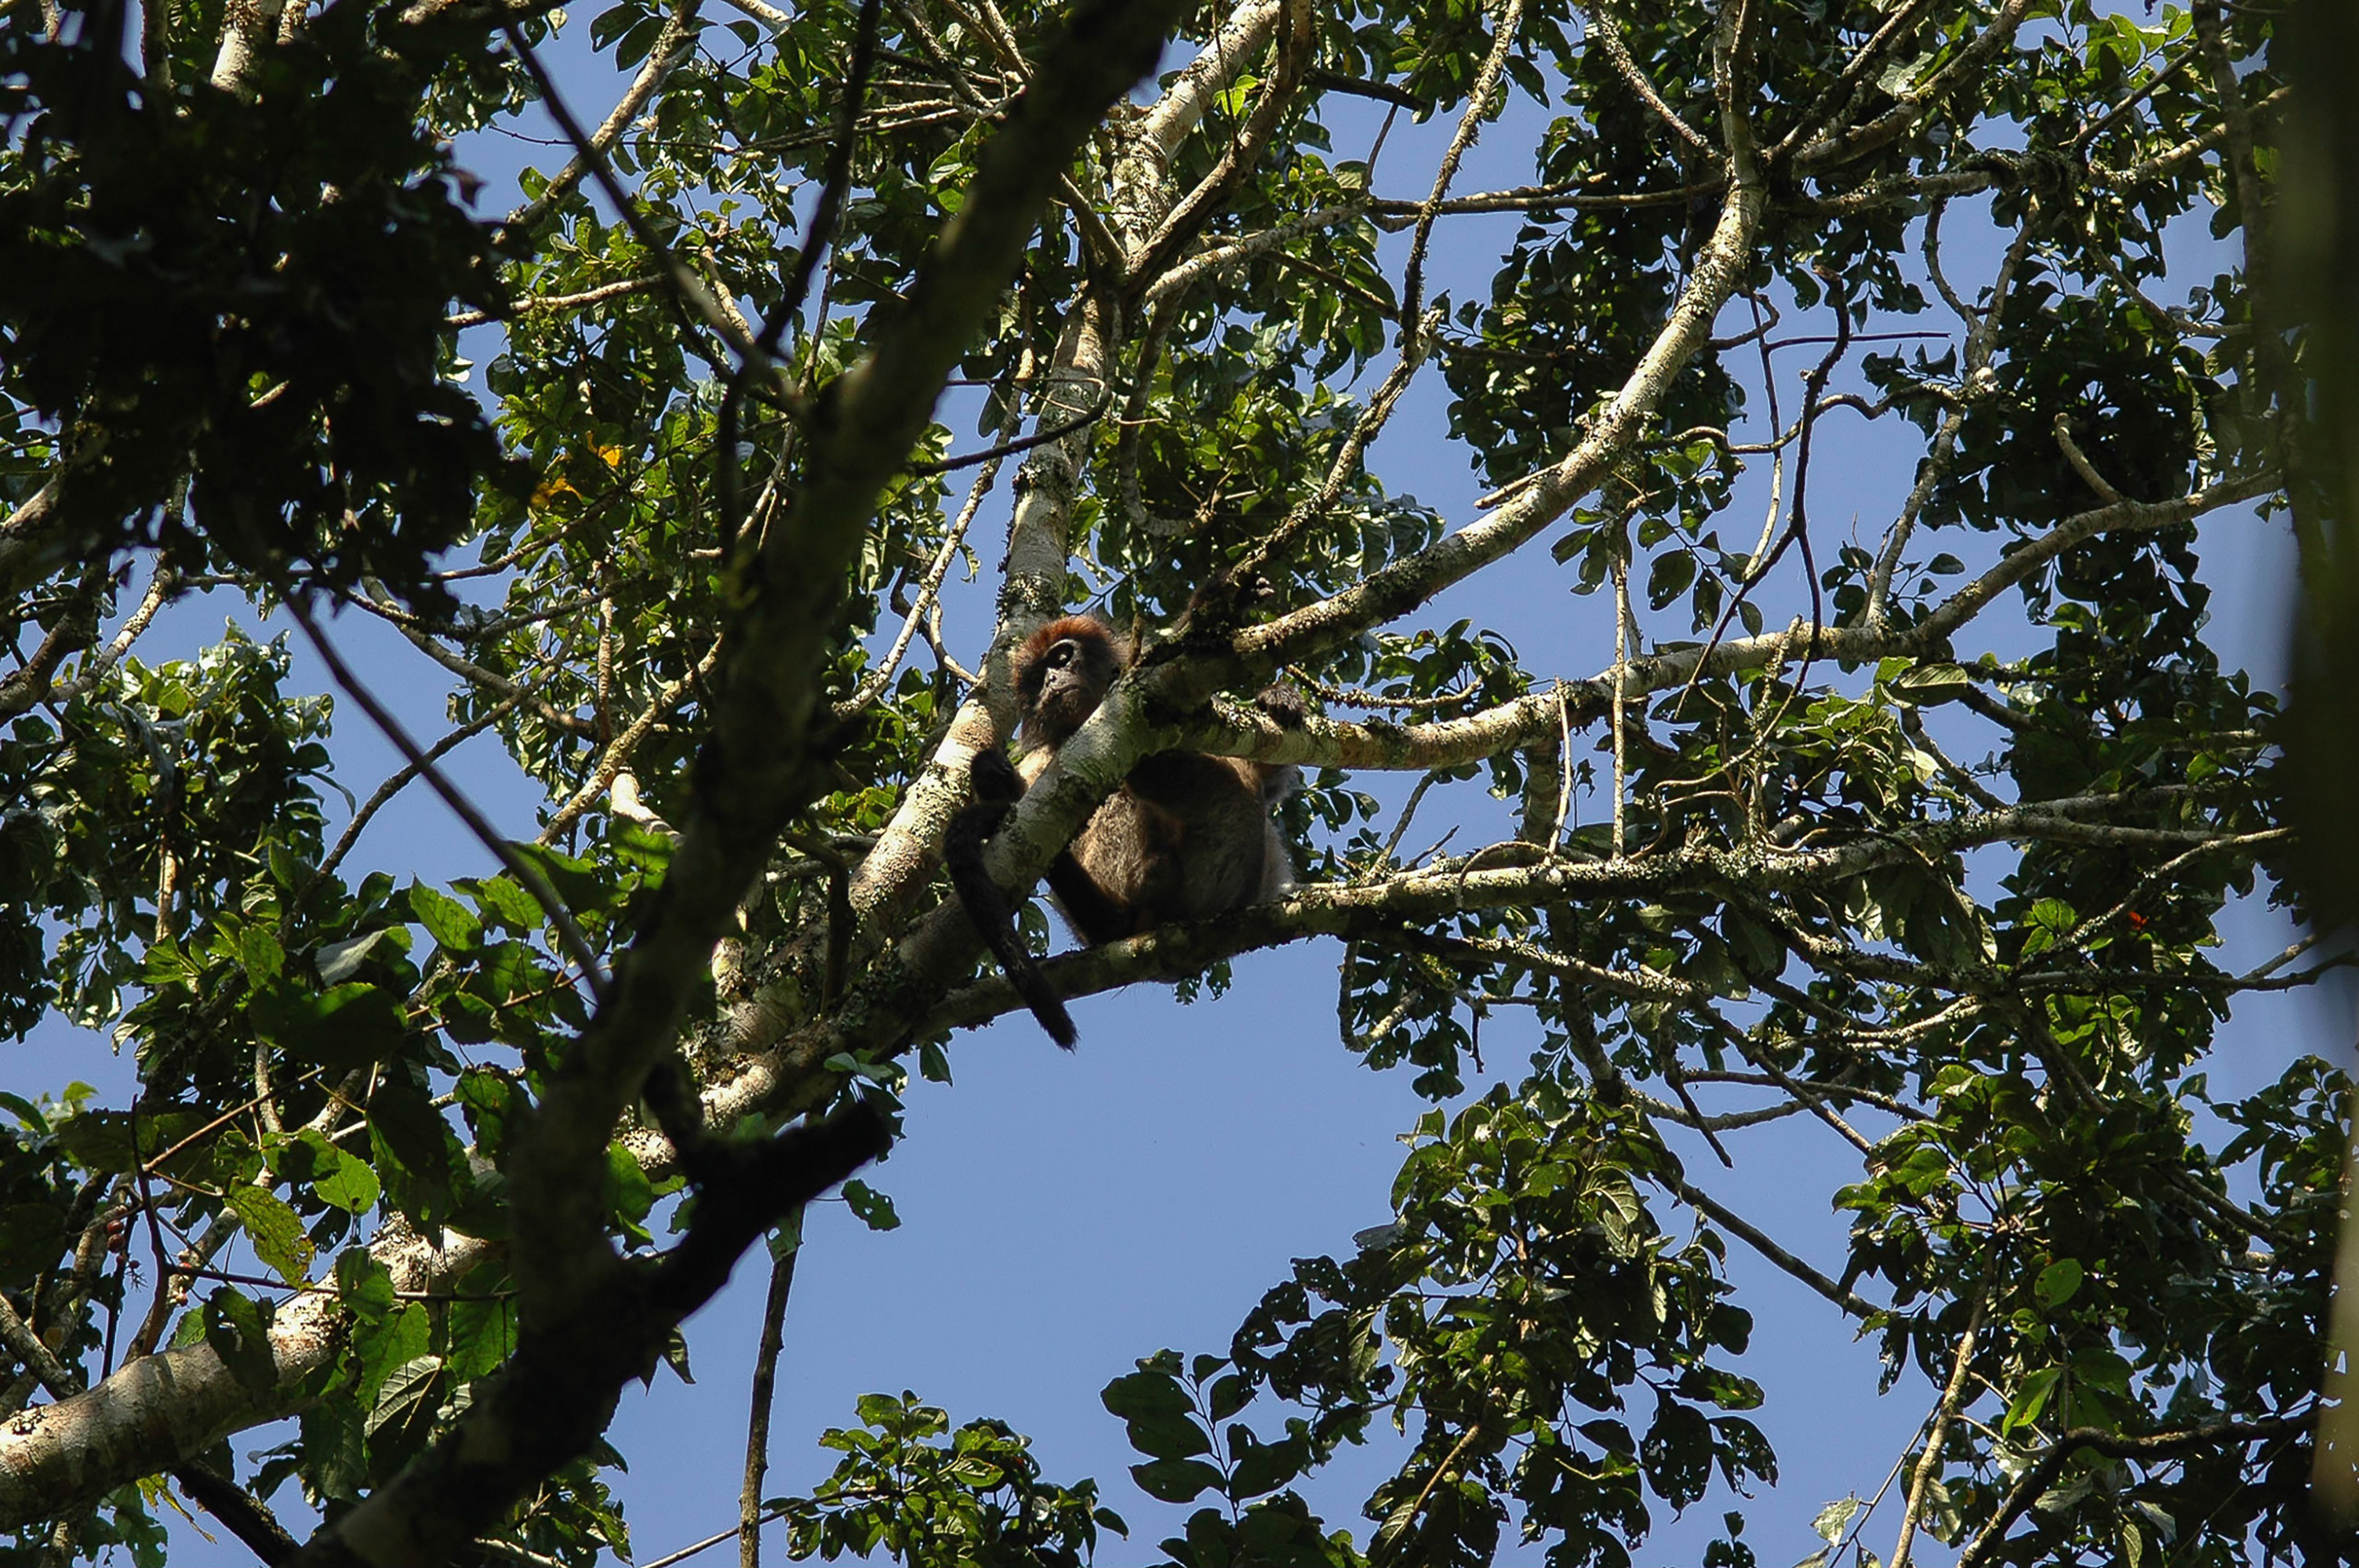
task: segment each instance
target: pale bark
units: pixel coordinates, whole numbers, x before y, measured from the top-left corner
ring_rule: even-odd
[[[25,1410],[0,1429],[0,1520],[8,1524],[67,1515],[128,1480],[168,1470],[230,1433],[299,1411],[301,1383],[334,1359],[349,1323],[332,1290],[300,1292],[279,1308],[270,1326],[270,1350],[277,1371],[274,1388],[261,1392],[241,1382],[210,1346],[201,1344],[134,1360],[87,1391],[55,1404]],[[494,1253],[490,1243],[448,1235],[440,1247],[429,1247],[404,1226],[388,1227],[372,1249],[401,1291],[442,1291]]]
[[[222,37],[211,79],[212,86],[245,98],[253,96],[252,78],[260,49],[276,36],[285,0],[229,0],[224,15]]]

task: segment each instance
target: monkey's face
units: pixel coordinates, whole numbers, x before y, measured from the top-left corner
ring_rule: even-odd
[[[1023,674],[1018,691],[1027,708],[1027,726],[1037,728],[1041,737],[1054,743],[1071,735],[1095,710],[1118,672],[1118,663],[1105,637],[1066,636],[1054,641]]]

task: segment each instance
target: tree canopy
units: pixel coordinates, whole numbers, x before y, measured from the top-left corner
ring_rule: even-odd
[[[1722,1516],[1712,1568],[1753,1564],[1744,1521],[1777,1481],[1728,1253],[1756,1251],[1855,1326],[1886,1388],[1926,1411],[1882,1494],[1828,1510],[1819,1563],[2347,1560],[2352,1536],[2309,1493],[2354,1464],[2321,1384],[2350,1109],[2343,1069],[2310,1055],[2253,1092],[2215,1090],[2208,1054],[2238,999],[2310,984],[2338,961],[2310,939],[2245,970],[2218,962],[2223,910],[2282,892],[2303,851],[2281,808],[2277,697],[2210,645],[2206,546],[2286,524],[2321,541],[2340,495],[2277,252],[2280,130],[2299,109],[2271,7],[2048,0],[1364,0],[1331,12],[1304,1],[624,1],[574,20],[534,0],[15,0],[0,37],[8,135],[0,153],[0,573],[16,662],[0,681],[0,1010],[16,1035],[59,1013],[136,1052],[136,1098],[7,1096],[0,1147],[0,1516],[29,1559],[161,1558],[165,1476],[269,1563],[593,1562],[629,1546],[604,1475],[618,1391],[684,1352],[679,1325],[767,1237],[776,1337],[802,1206],[891,1145],[908,1074],[948,1078],[961,1032],[1019,1009],[939,872],[973,756],[1013,735],[1010,647],[1076,605],[1139,631],[1145,652],[991,842],[992,871],[1024,889],[1140,759],[1174,747],[1299,765],[1287,897],[1049,960],[1064,994],[1220,987],[1243,954],[1332,938],[1342,1048],[1422,1098],[1383,1227],[1273,1282],[1225,1346],[1143,1354],[1106,1391],[1180,1563],[1625,1565],[1669,1510]],[[1008,1427],[877,1396],[810,1496],[745,1498],[773,1552],[938,1563],[1076,1563],[1157,1538],[1041,1467]],[[397,723],[337,647],[333,617],[390,622],[448,689],[447,726],[363,800],[332,791],[334,724]],[[1846,1256],[1809,1259],[1746,1218],[1745,1130],[1786,1117],[1848,1150]],[[360,831],[398,789],[443,790],[505,870],[436,886]],[[503,843],[437,763],[488,730],[546,794],[536,841]],[[513,211],[479,211],[469,138],[546,111],[562,136]],[[237,593],[285,632],[152,661],[139,642],[181,600]],[[1402,1438],[1358,1519],[1322,1518],[1303,1492],[1342,1446],[1392,1423]],[[1386,481],[1410,455],[1470,466],[1489,493],[1449,515]],[[1468,149],[1512,135],[1531,182],[1474,189]],[[1239,699],[1283,677],[1316,711],[1283,725]],[[324,1521],[299,1548],[270,1508],[291,1480]],[[954,646],[942,610],[989,600],[988,644]],[[241,1468],[233,1436],[293,1416],[288,1441]],[[588,29],[597,70],[552,69],[560,27]],[[295,647],[317,648],[337,689],[292,683]],[[1537,615],[1509,582],[1582,596]]]

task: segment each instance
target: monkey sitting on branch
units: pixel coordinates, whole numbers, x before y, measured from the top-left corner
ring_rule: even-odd
[[[1169,922],[1201,919],[1280,895],[1292,885],[1292,863],[1270,812],[1299,784],[1297,768],[1175,749],[1143,757],[1052,861],[1046,874],[1055,903],[1081,941],[1093,946],[1133,936]],[[977,754],[971,767],[976,800],[950,824],[943,845],[954,891],[1020,996],[1052,1039],[1070,1050],[1078,1037],[1071,1020],[1016,935],[1008,900],[982,865],[984,845],[1134,659],[1131,641],[1093,615],[1060,618],[1034,633],[1016,652],[1012,664],[1026,755],[1015,765],[996,748]],[[1306,707],[1298,690],[1279,683],[1260,693],[1257,703],[1280,722],[1299,722]]]

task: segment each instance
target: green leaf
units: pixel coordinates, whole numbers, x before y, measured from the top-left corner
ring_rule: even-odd
[[[2083,1280],[2082,1266],[2074,1259],[2058,1260],[2041,1271],[2034,1284],[2034,1296],[2042,1310],[2051,1312],[2064,1304],[2077,1292]]]
[[[1305,1444],[1290,1439],[1269,1444],[1246,1442],[1236,1454],[1228,1488],[1230,1497],[1239,1500],[1263,1496],[1292,1482],[1302,1474],[1309,1456]]]
[[[468,1383],[500,1368],[513,1352],[516,1339],[515,1303],[505,1299],[463,1295],[448,1306],[446,1365],[455,1381]]]
[[[368,1104],[369,1129],[375,1170],[385,1187],[385,1199],[419,1226],[440,1226],[448,1217],[451,1201],[450,1162],[457,1156],[455,1141],[419,1087],[404,1077],[392,1077],[381,1084]]]
[[[45,1204],[14,1204],[0,1207],[0,1270],[11,1273],[43,1271],[57,1262],[68,1244],[64,1212],[56,1206]]]
[[[462,885],[475,897],[482,911],[506,930],[520,935],[528,935],[540,930],[548,919],[538,900],[511,876],[502,875]]]
[[[843,1183],[840,1192],[852,1212],[873,1231],[888,1231],[898,1227],[901,1223],[890,1197],[877,1192],[857,1178]]]
[[[390,1275],[385,1265],[363,1248],[350,1248],[337,1258],[333,1271],[342,1304],[363,1325],[380,1324],[396,1310],[396,1299]]]
[[[1971,678],[1960,665],[1943,663],[1918,665],[1905,671],[1890,682],[1889,688],[1897,700],[1914,706],[1933,706],[1955,699],[1973,685]]]
[[[443,1366],[438,1357],[429,1355],[412,1358],[394,1369],[386,1379],[364,1424],[364,1431],[374,1439],[386,1427],[401,1425],[419,1415],[429,1413],[433,1407],[429,1401],[438,1394]]]
[[[1813,1532],[1832,1545],[1841,1540],[1853,1520],[1865,1505],[1857,1496],[1849,1496],[1827,1504],[1815,1517],[1811,1526]]]
[[[1183,1458],[1213,1451],[1212,1436],[1193,1416],[1182,1412],[1137,1416],[1126,1422],[1129,1443],[1137,1451],[1158,1459]]]
[[[382,1387],[397,1369],[428,1354],[432,1331],[429,1315],[422,1303],[412,1302],[401,1304],[379,1322],[355,1333],[354,1345],[359,1357],[354,1389],[363,1409],[375,1409]]]
[[[1688,589],[1697,576],[1696,556],[1686,549],[1678,549],[1656,557],[1649,570],[1647,593],[1650,607],[1659,610],[1668,605]]]
[[[275,935],[266,926],[245,925],[237,934],[238,960],[250,983],[257,987],[277,977],[284,966],[284,950]]]
[[[312,1152],[313,1162],[310,1187],[323,1203],[356,1215],[368,1212],[376,1203],[382,1191],[376,1174],[367,1162],[342,1151],[317,1131],[307,1128],[299,1136]]]
[[[1211,1465],[1196,1459],[1171,1458],[1132,1466],[1130,1473],[1142,1490],[1160,1501],[1176,1504],[1188,1503],[1206,1492],[1218,1490],[1222,1485],[1221,1473]]]
[[[2008,1433],[2037,1421],[2045,1409],[2063,1372],[2063,1368],[2050,1366],[2035,1369],[2023,1378],[2001,1422],[2001,1433]]]
[[[412,1174],[442,1178],[449,1130],[420,1087],[402,1077],[381,1083],[367,1106],[372,1133],[404,1168]]]
[[[305,1474],[323,1495],[348,1503],[357,1502],[370,1478],[366,1460],[366,1446],[360,1410],[349,1399],[331,1398],[310,1406],[299,1418],[299,1444]]]
[[[919,1044],[919,1075],[927,1081],[950,1085],[952,1081],[950,1061],[940,1041],[928,1040]]]
[[[1190,1412],[1193,1403],[1175,1376],[1157,1366],[1142,1363],[1141,1370],[1114,1379],[1102,1390],[1101,1400],[1109,1412],[1127,1421],[1141,1418]]]
[[[472,951],[482,939],[482,924],[473,913],[444,893],[423,883],[413,883],[408,891],[408,904],[421,925],[443,949],[461,954]]]
[[[312,952],[312,961],[322,985],[333,987],[350,979],[375,948],[386,946],[399,949],[404,946],[400,927],[383,927],[341,942],[321,946]]]
[[[56,1143],[86,1168],[95,1172],[127,1174],[136,1163],[133,1150],[129,1118],[121,1112],[92,1110],[70,1118],[55,1133]]]
[[[661,1357],[664,1364],[670,1368],[683,1383],[692,1385],[695,1381],[690,1369],[689,1347],[686,1336],[676,1324],[669,1332],[661,1349]]]
[[[653,1185],[633,1152],[619,1140],[608,1146],[608,1174],[610,1200],[616,1219],[634,1240],[643,1243],[652,1240],[643,1223],[656,1203]]]
[[[271,1308],[224,1286],[207,1297],[201,1315],[203,1339],[248,1394],[259,1400],[274,1395],[278,1373],[268,1337]]]
[[[248,1012],[259,1029],[291,1058],[342,1072],[392,1056],[409,1031],[399,1000],[386,989],[372,984],[347,982],[321,991],[299,984],[284,982],[273,985],[255,1000]]]
[[[306,1282],[314,1249],[298,1217],[286,1203],[266,1188],[250,1185],[232,1186],[224,1195],[224,1203],[238,1217],[258,1257],[292,1286]]]
[[[531,843],[517,843],[512,847],[520,858],[538,868],[569,911],[579,914],[598,913],[607,908],[618,889],[597,864],[549,847]]]

